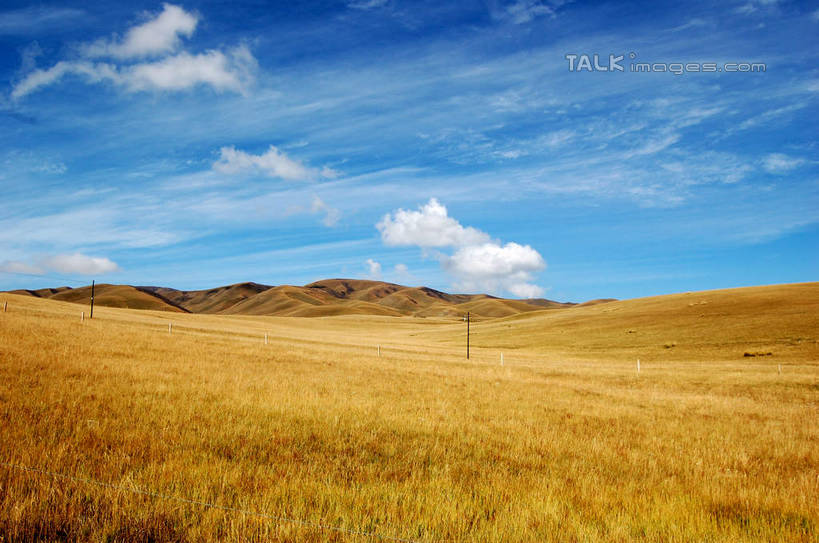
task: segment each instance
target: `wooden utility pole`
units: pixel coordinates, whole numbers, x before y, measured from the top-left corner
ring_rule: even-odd
[[[89,318],[93,320],[94,299],[95,285],[95,281],[92,280],[91,297],[90,310],[90,314]]]
[[[470,314],[468,311],[464,319],[467,323],[467,329],[466,354],[466,358],[469,359],[470,355]]]

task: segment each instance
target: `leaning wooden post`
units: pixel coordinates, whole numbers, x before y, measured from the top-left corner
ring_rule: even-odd
[[[90,311],[90,319],[93,319],[94,301],[95,285],[95,281],[92,280],[91,292]]]

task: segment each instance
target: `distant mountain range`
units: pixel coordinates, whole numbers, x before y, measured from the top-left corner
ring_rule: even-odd
[[[354,279],[328,279],[301,286],[272,286],[249,282],[203,290],[183,291],[165,287],[98,284],[95,291],[95,303],[101,306],[209,314],[256,315],[311,317],[353,314],[430,317],[459,317],[467,312],[479,317],[501,317],[545,309],[556,309],[607,302],[612,299],[590,301],[584,304],[564,303],[543,299],[516,300],[499,298],[484,294],[451,294],[425,287],[409,287],[386,282]],[[64,287],[33,290],[16,290],[11,293],[85,304],[90,303],[91,286],[77,288]]]

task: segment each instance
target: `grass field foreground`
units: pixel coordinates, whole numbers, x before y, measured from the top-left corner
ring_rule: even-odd
[[[792,334],[779,332],[780,322],[769,324],[771,337],[745,348],[741,338],[727,355],[718,334],[680,330],[671,349],[657,342],[676,328],[656,330],[645,309],[608,327],[590,317],[586,329],[571,311],[603,312],[607,304],[476,323],[472,359],[463,359],[463,323],[430,319],[355,316],[317,319],[211,316],[100,308],[82,323],[77,305],[8,294],[9,312],[0,314],[0,462],[0,533],[6,541],[57,540],[110,541],[348,541],[374,539],[340,529],[418,541],[816,541],[819,527],[819,372],[810,311],[793,312]],[[143,495],[125,489],[137,489],[300,521],[308,525]],[[8,463],[113,485],[108,487],[8,467]],[[559,340],[558,319],[569,319],[578,340]],[[775,355],[746,358],[741,351],[757,348]],[[638,376],[634,360],[647,350]],[[619,301],[621,315],[633,310]]]

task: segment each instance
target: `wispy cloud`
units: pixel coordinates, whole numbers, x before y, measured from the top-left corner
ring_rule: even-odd
[[[197,17],[176,6],[165,4],[162,12],[146,22],[130,29],[123,40],[102,40],[79,46],[81,60],[61,60],[48,69],[32,69],[12,88],[11,97],[17,100],[44,87],[56,84],[67,76],[76,76],[90,84],[111,83],[129,92],[146,91],[179,91],[202,85],[209,86],[218,91],[245,92],[253,82],[258,64],[246,44],[223,50],[211,50],[201,53],[177,51],[181,44],[180,36],[191,36],[196,28]],[[152,61],[121,62],[144,57],[159,57]],[[93,59],[102,57],[111,58],[111,62],[99,62]]]
[[[13,35],[28,36],[64,28],[67,24],[81,20],[87,15],[83,10],[73,8],[51,7],[39,5],[8,11],[0,12],[0,35]]]
[[[314,194],[311,206],[311,212],[315,214],[318,213],[323,213],[324,215],[322,222],[326,227],[336,227],[341,217],[341,213],[339,209],[333,207],[325,203],[322,199],[315,195]]]
[[[381,279],[382,271],[382,265],[378,262],[370,258],[368,258],[365,263],[367,270],[367,274],[366,276],[368,279],[377,280]]]
[[[504,5],[495,6],[492,10],[492,14],[495,19],[500,20],[508,21],[514,24],[522,24],[527,23],[538,17],[547,16],[553,16],[555,12],[553,8],[540,0],[515,0],[514,2]]]
[[[766,156],[762,161],[762,165],[765,171],[774,174],[785,174],[795,169],[804,163],[804,159],[793,157],[779,153],[773,153]]]
[[[296,160],[292,159],[272,144],[265,153],[255,155],[239,150],[232,146],[220,148],[220,159],[213,164],[213,169],[224,174],[234,174],[247,172],[264,174],[269,177],[301,181],[319,178],[335,178],[339,174],[330,168],[326,167],[320,169],[308,167]]]
[[[388,4],[389,0],[358,0],[356,1],[348,2],[347,6],[350,8],[360,10],[368,10],[375,9],[383,7]]]

